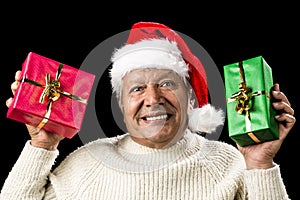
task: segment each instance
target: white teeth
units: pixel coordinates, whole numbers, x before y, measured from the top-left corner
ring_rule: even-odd
[[[165,114],[163,115],[156,116],[150,117],[146,117],[146,120],[150,121],[150,120],[154,121],[152,120],[159,120],[166,119],[167,118],[167,114]]]

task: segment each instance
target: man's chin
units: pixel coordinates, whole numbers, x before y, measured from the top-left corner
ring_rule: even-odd
[[[143,128],[142,128],[141,132],[142,131],[141,135],[146,138],[150,138],[157,137],[157,136],[167,134],[163,132],[164,125],[162,124],[152,124],[148,126]]]

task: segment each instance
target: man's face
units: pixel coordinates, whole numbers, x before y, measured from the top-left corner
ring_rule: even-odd
[[[128,131],[134,140],[139,143],[154,148],[162,148],[172,144],[182,137],[187,126],[188,120],[187,114],[189,105],[188,100],[188,91],[183,81],[176,73],[171,70],[159,69],[138,69],[132,71],[125,75],[123,79],[122,100],[123,107],[121,108],[124,115],[124,121]]]

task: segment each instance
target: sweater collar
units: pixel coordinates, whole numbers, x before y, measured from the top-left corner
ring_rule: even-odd
[[[117,137],[115,139],[111,144],[106,146],[106,150],[102,151],[101,157],[106,158],[101,160],[109,167],[114,168],[118,170],[129,172],[137,173],[141,172],[145,173],[146,172],[158,170],[173,164],[185,158],[196,154],[200,149],[201,140],[199,140],[200,136],[199,137],[194,133],[192,133],[188,130],[184,136],[176,143],[168,148],[162,149],[156,149],[147,147],[139,144],[132,140],[128,133]]]

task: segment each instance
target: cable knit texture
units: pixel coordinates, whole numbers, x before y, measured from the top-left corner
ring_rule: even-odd
[[[211,141],[189,131],[179,142],[167,149],[153,149],[137,144],[126,134],[116,137],[96,140],[81,147],[73,152],[51,173],[51,169],[58,155],[58,151],[48,151],[32,147],[29,142],[27,142],[18,160],[9,175],[1,191],[0,200],[35,200],[39,199],[78,200],[146,200],[150,199],[159,200],[190,200],[194,199],[211,200],[237,200],[241,199],[258,200],[275,199],[273,200],[289,199],[285,187],[281,178],[279,166],[265,170],[245,170],[244,158],[236,148],[223,142]]]

